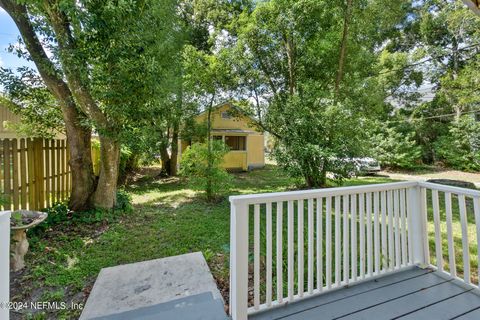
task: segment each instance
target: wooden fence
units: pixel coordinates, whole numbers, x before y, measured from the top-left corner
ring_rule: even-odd
[[[27,139],[21,139],[0,139],[0,165],[1,187],[3,194],[6,199],[6,203],[3,207],[4,210],[16,210],[21,209],[38,210],[52,205],[54,203],[68,199],[71,189],[71,172],[68,164],[69,158],[68,147],[65,140]]]

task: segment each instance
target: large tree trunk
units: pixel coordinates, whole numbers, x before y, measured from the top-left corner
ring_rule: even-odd
[[[114,207],[116,202],[116,197],[118,174],[118,169],[120,154],[120,144],[116,139],[100,135],[100,158],[101,156],[99,178],[97,187],[93,196],[93,205],[98,208],[110,209]]]
[[[67,124],[67,140],[69,145],[70,159],[69,163],[72,174],[72,189],[69,201],[69,208],[74,211],[79,211],[86,210],[91,208],[90,198],[94,190],[94,178],[91,154],[91,132],[89,129],[77,128],[75,130],[69,129]]]

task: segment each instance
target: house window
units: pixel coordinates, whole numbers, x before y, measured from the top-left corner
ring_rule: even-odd
[[[231,149],[229,150],[241,151],[245,151],[246,149],[246,136],[225,136],[225,144]]]
[[[231,116],[229,112],[222,112],[221,115],[222,119],[231,119]]]

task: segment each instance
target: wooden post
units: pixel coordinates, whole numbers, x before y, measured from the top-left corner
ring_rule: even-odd
[[[35,173],[34,145],[32,139],[27,139],[27,154],[28,160],[27,158],[28,164],[28,196],[29,201],[28,202],[28,206],[29,210],[36,210],[37,208],[36,186],[34,181]]]
[[[5,203],[4,207],[7,211],[11,209],[11,199],[12,201],[11,192],[11,164],[10,157],[11,153],[10,148],[10,143],[9,139],[4,139],[3,142],[3,155],[4,163],[3,161],[4,173],[4,182],[3,189],[6,200],[6,205]]]
[[[27,202],[28,197],[27,192],[27,175],[26,150],[25,139],[21,138],[23,139],[20,139],[20,179],[21,201],[21,208],[25,210],[27,209]]]
[[[13,177],[13,186],[12,184],[13,190],[13,206],[14,210],[18,210],[19,208],[19,202],[20,198],[19,191],[19,178],[18,147],[18,143],[17,139],[13,139],[12,142],[12,149],[13,171],[12,169]]]
[[[43,146],[43,139],[36,138],[34,141],[34,148],[35,152],[34,156],[35,166],[35,175],[34,173],[36,189],[37,203],[37,209],[43,209],[45,206],[45,199],[44,176],[44,169]]]
[[[44,149],[45,157],[45,167],[44,165],[45,171],[45,193],[46,207],[50,207],[51,193],[51,189],[50,185],[51,181],[50,166],[50,142],[49,140],[45,140],[45,145]]]
[[[60,140],[56,140],[56,182],[57,180],[56,186],[57,190],[56,191],[57,197],[57,201],[59,201],[59,202],[63,200],[62,197],[61,192],[62,188],[61,181],[61,162],[60,158],[61,158],[60,148],[61,148],[60,144]]]
[[[9,302],[10,298],[9,294],[10,290],[10,276],[9,278],[10,272],[10,211],[1,211],[0,214],[0,319],[9,320],[9,308],[3,304]]]
[[[243,202],[231,202],[231,230],[230,228],[231,240],[230,267],[231,276],[230,297],[230,313],[233,320],[247,320],[248,300],[248,205]]]

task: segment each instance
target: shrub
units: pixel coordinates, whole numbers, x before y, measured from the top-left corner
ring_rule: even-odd
[[[211,152],[209,152],[207,143],[195,143],[186,149],[182,155],[180,170],[180,174],[188,178],[190,186],[195,190],[201,190],[205,191],[208,200],[212,200],[224,191],[228,190],[230,186],[231,177],[221,165],[224,157],[228,150],[224,143],[220,141],[211,141]]]
[[[395,128],[390,128],[385,126],[381,127],[380,131],[373,135],[372,139],[373,153],[376,159],[383,165],[393,167],[410,169],[416,166],[421,159],[422,152],[421,147],[417,145],[413,138],[413,132],[408,132],[404,133],[400,132]]]
[[[47,208],[44,210],[48,215],[48,216],[43,225],[43,226],[47,227],[55,225],[63,222],[69,220],[69,210],[67,204],[62,202],[58,202],[60,203],[54,203],[51,207]]]
[[[456,169],[470,171],[480,171],[480,123],[476,121],[473,117],[467,115],[462,117],[457,121],[453,123],[447,135],[441,136],[435,144],[435,150],[438,159],[445,162],[449,166]]]
[[[115,210],[120,210],[126,213],[132,212],[133,210],[132,202],[132,198],[130,194],[124,190],[122,189],[117,190],[116,201]]]

